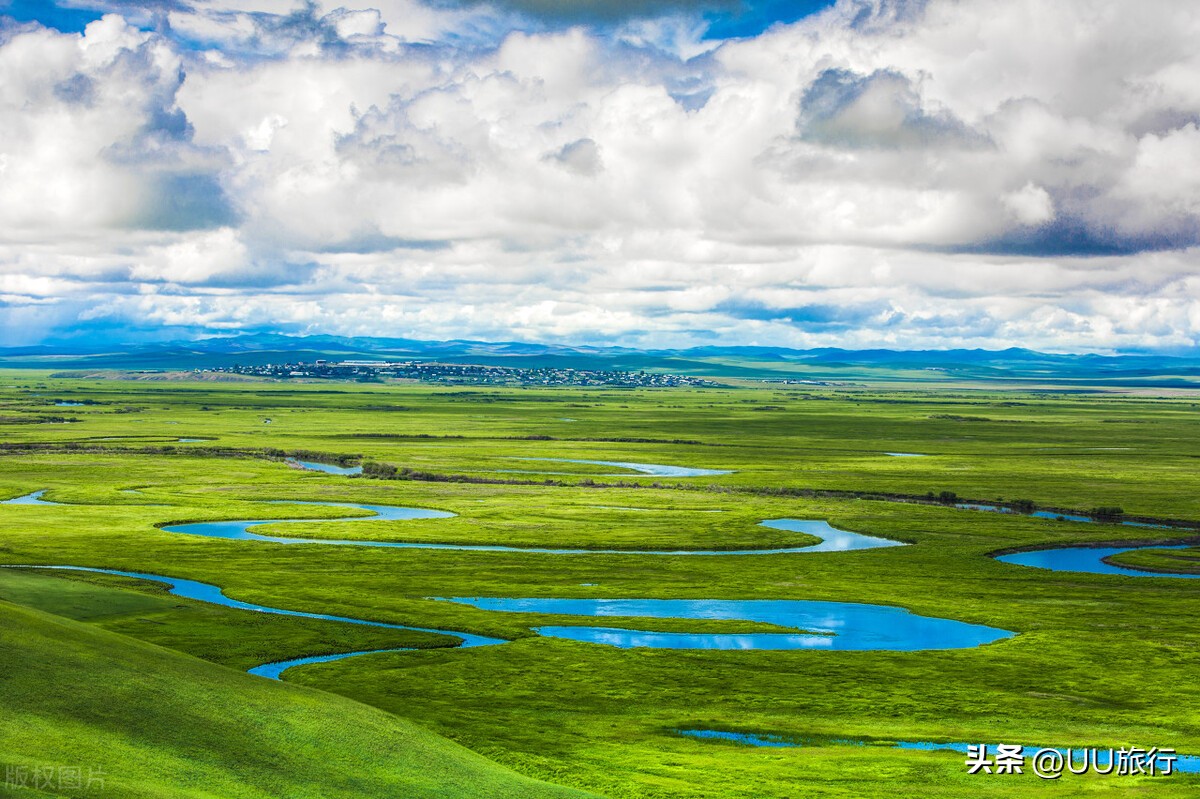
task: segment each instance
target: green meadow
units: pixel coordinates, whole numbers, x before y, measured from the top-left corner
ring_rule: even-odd
[[[159,583],[85,572],[0,568],[0,761],[12,796],[251,797],[712,797],[1191,797],[1200,792],[1200,776],[968,775],[961,753],[895,748],[898,741],[1089,747],[1158,746],[1200,756],[1200,581],[1163,576],[1126,577],[1035,569],[997,562],[1001,551],[1104,542],[1194,543],[1200,532],[1084,523],[958,509],[926,498],[1028,503],[1059,512],[1119,507],[1127,517],[1200,523],[1200,398],[1126,393],[756,385],[711,389],[632,390],[455,388],[412,385],[80,379],[11,369],[0,373],[0,500],[40,490],[57,505],[0,505],[0,565],[81,565],[204,581],[247,603],[448,631],[436,634],[258,613],[174,597]],[[620,648],[539,636],[535,626],[591,624],[586,617],[484,611],[437,597],[513,597],[820,600],[887,605],[1016,633],[978,648],[916,651],[727,651]],[[803,546],[816,538],[758,525],[779,518],[825,520],[835,527],[910,544],[865,551],[705,557],[622,553],[554,554],[328,546],[322,539],[588,549],[747,549]],[[255,533],[313,539],[304,545],[213,539],[159,529],[180,522],[283,518]],[[738,621],[605,617],[603,626],[670,632],[771,632],[772,625]],[[348,502],[436,509],[457,514],[446,519],[332,521],[365,511],[284,503]],[[1176,573],[1200,571],[1200,549],[1143,549],[1116,557],[1122,565]],[[300,470],[284,462],[286,453],[318,453],[406,479],[347,477]],[[656,477],[613,467],[541,459],[601,460],[728,470],[712,477]],[[276,682],[244,673],[258,664],[307,656],[406,648],[294,668]],[[783,736],[801,746],[761,748],[679,735],[689,728]],[[103,787],[63,786],[63,768],[103,773]],[[458,650],[455,630],[510,640],[502,645]],[[54,785],[14,784],[38,768],[57,769]]]

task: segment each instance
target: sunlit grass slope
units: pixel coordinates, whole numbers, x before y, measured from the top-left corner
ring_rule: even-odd
[[[0,601],[0,763],[14,780],[20,769],[49,768],[54,777],[49,795],[92,795],[181,799],[189,797],[394,797],[400,799],[478,797],[524,799],[583,797],[588,795],[521,777],[466,749],[386,713],[327,694],[253,677],[70,620]],[[63,788],[63,769],[79,769],[83,784],[79,789]],[[34,790],[13,789],[12,795],[37,796]],[[87,778],[103,779],[103,792],[95,782],[87,791]]]

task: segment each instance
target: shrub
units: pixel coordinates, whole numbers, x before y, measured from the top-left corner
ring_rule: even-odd
[[[1114,506],[1100,506],[1089,510],[1089,515],[1099,521],[1111,521],[1121,518],[1124,514],[1123,508]]]

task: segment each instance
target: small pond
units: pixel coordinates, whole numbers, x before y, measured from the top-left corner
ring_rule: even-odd
[[[362,465],[347,467],[310,461],[306,461],[293,459],[289,459],[287,462],[298,466],[305,470],[314,471],[337,475],[352,475],[361,474],[363,470]]]
[[[1078,572],[1109,575],[1120,575],[1136,577],[1183,578],[1200,578],[1200,574],[1157,572],[1129,568],[1108,563],[1105,559],[1118,554],[1139,549],[1187,549],[1191,545],[1145,545],[1134,547],[1127,546],[1109,547],[1067,547],[1027,551],[997,556],[996,560],[1006,563],[1055,571]]]

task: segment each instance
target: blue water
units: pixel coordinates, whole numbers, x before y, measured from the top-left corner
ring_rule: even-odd
[[[680,735],[703,740],[715,740],[728,741],[754,747],[793,748],[809,745],[826,746],[831,744],[836,745],[871,746],[872,742],[849,739],[796,739],[775,735],[701,729],[681,729],[675,731]],[[969,744],[958,742],[899,741],[886,744],[892,748],[927,751],[953,751],[966,755]],[[1176,755],[1171,771],[1182,773],[1200,773],[1200,756]],[[1023,753],[1029,758],[1040,749],[1055,748],[1065,757],[1069,751],[1073,756],[1085,754],[1083,748],[1073,749],[1054,747],[1024,746]],[[1111,750],[1098,748],[1097,764],[1103,769],[1111,762]],[[1167,766],[1166,756],[1160,755],[1156,760],[1160,770]],[[1082,764],[1084,757],[1074,757],[1075,762]],[[996,751],[994,746],[989,746],[989,756]]]
[[[1039,518],[1064,521],[1085,522],[1091,523],[1097,521],[1091,517],[1083,515],[1076,515],[1047,511],[1036,511],[1026,514],[1019,514],[1035,518]],[[955,507],[961,509],[984,511],[1018,515],[1017,511],[1011,508],[993,505],[976,503],[956,503]]]
[[[626,648],[643,647],[677,649],[756,650],[793,650],[798,649],[907,651],[974,647],[1013,636],[1013,632],[948,619],[920,616],[900,607],[807,600],[706,600],[515,598],[456,597],[445,600],[490,611],[596,617],[739,620],[769,623],[801,632],[793,633],[757,633],[737,634],[656,632],[605,627],[571,626],[541,626],[533,629],[541,635]]]
[[[1142,549],[1187,549],[1190,545],[1146,545],[1134,547],[1070,547],[1028,551],[998,556],[995,560],[1016,565],[1059,571],[1140,577],[1200,578],[1200,574],[1154,572],[1123,567],[1108,563],[1103,560],[1116,554]]]
[[[200,443],[213,440],[214,439],[192,438],[178,438],[176,442],[183,443]]]
[[[1020,515],[1052,520],[1091,523],[1100,523],[1097,519],[1091,516],[1071,514],[1043,510]],[[958,503],[954,506],[961,509],[975,510],[1008,514],[1018,514],[1019,512],[1011,508],[987,504],[973,503]],[[1187,529],[1177,525],[1133,521],[1110,522],[1111,523],[1132,527],[1156,529]]]
[[[316,462],[290,459],[286,462],[298,465],[306,470],[322,472],[337,475],[353,475],[362,473],[362,466],[344,467]]]
[[[443,511],[415,508],[370,505],[351,503],[325,503],[294,501],[283,501],[278,504],[313,505],[324,507],[339,507],[369,510],[375,515],[343,517],[332,519],[311,519],[291,518],[202,522],[168,525],[161,528],[166,532],[197,535],[232,540],[250,540],[289,544],[317,544],[376,547],[423,546],[438,548],[446,546],[433,544],[428,545],[348,540],[333,540],[268,536],[255,533],[250,530],[267,524],[279,523],[379,521],[450,518],[456,514]]]
[[[1028,551],[998,556],[996,560],[1007,563],[1050,570],[1141,577],[1197,578],[1200,574],[1157,572],[1122,567],[1106,563],[1104,559],[1120,553],[1143,549],[1185,549],[1188,545],[1164,545],[1146,544],[1138,546],[1106,547],[1091,547],[1077,546]],[[1027,515],[1039,518],[1087,523],[1097,523],[1095,518],[1083,515],[1062,514],[1050,511],[1037,511]],[[957,503],[956,508],[1013,514],[1018,513],[1010,508],[992,505],[972,503]],[[1181,529],[1175,526],[1133,521],[1125,521],[1118,523],[1124,526],[1155,529]]]
[[[791,550],[798,552],[824,552],[849,551],[907,545],[903,542],[833,528],[826,521],[786,519],[764,520],[761,525],[771,528],[813,535],[822,539],[820,543]]]
[[[72,503],[61,503],[45,500],[41,498],[47,491],[44,489],[32,493],[7,500],[0,501],[0,504],[15,505],[61,506]],[[169,507],[166,505],[160,504],[139,503],[138,507]],[[135,489],[123,489],[121,493],[138,494],[144,493]]]
[[[65,401],[58,401],[54,402],[55,406],[64,407],[79,407],[85,404],[81,402]]]
[[[29,494],[2,501],[0,504],[19,505],[58,505],[63,504],[40,499],[48,490],[44,489],[33,492]]]
[[[88,567],[59,565],[55,566],[0,566],[0,568],[26,568],[101,573],[157,582],[167,585],[170,594],[214,605],[262,613],[315,619],[383,628],[424,632],[461,638],[458,648],[467,648],[507,643],[506,639],[498,639],[462,632],[387,623],[326,614],[289,610],[240,601],[226,596],[218,586],[186,579],[167,577],[154,574]],[[291,666],[309,662],[326,662],[371,652],[360,651],[340,654],[319,656],[263,665],[255,668],[250,672],[278,679],[279,674]]]
[[[915,457],[927,457],[926,454],[917,453],[895,452],[885,452],[884,454],[889,456],[896,457],[906,458]]]
[[[750,733],[700,729],[681,729],[675,731],[681,735],[694,738],[729,741],[746,745],[760,747],[785,748],[799,747],[803,744],[793,739],[790,739],[775,735],[761,735]]]
[[[416,651],[412,648],[393,648],[387,649],[359,651],[346,653],[304,657],[264,664],[248,670],[249,674],[275,679],[281,679],[282,674],[289,669],[298,666],[320,663],[325,663],[365,655],[409,651]],[[497,639],[497,643],[504,642]]]
[[[658,464],[579,459],[559,458],[525,457],[517,460],[539,461],[595,465],[626,469],[650,476],[665,477],[686,477],[713,476],[731,474],[732,470],[701,469]],[[605,476],[626,476],[624,475],[601,475]]]

